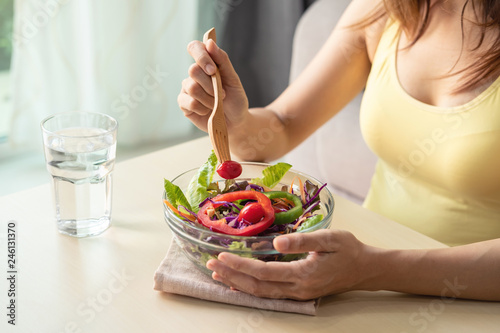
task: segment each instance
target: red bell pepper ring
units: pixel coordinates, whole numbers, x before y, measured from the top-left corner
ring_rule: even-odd
[[[199,222],[206,227],[223,234],[242,236],[254,236],[264,231],[274,223],[274,210],[270,199],[260,192],[251,190],[246,191],[237,191],[218,195],[211,199],[213,201],[207,201],[200,209],[197,215]],[[222,205],[212,202],[223,201],[232,202],[238,200],[256,200],[263,207],[264,215],[262,219],[258,222],[241,229],[234,228],[228,225],[226,219],[224,218],[217,220],[211,220],[207,213],[210,208],[214,209]]]

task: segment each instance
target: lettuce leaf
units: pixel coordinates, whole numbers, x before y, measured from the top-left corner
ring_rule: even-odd
[[[244,241],[238,242],[240,241],[233,241],[228,247],[230,250],[237,251],[237,253],[233,253],[242,257],[253,258],[252,256],[251,249],[247,247],[245,242]]]
[[[312,227],[317,224],[321,221],[323,220],[323,215],[319,214],[320,215],[314,215],[305,220],[298,228],[297,231],[301,231]]]
[[[182,191],[179,187],[180,186],[175,185],[168,180],[164,178],[164,186],[166,194],[166,198],[168,202],[177,208],[180,205],[184,206],[188,209],[192,209],[190,204]]]
[[[270,166],[266,168],[262,171],[263,174],[263,178],[258,178],[252,179],[252,182],[259,185],[263,185],[267,187],[272,188],[276,186],[292,166],[290,164],[282,162],[277,163],[277,164]]]
[[[200,262],[205,266],[207,262],[211,259],[217,259],[217,257],[216,255],[212,255],[208,253],[204,253],[199,251],[197,251],[201,253]]]
[[[192,208],[192,211],[196,213],[199,211],[199,204],[208,197],[210,196],[210,191],[209,193],[208,188],[212,182],[214,174],[216,170],[217,158],[213,150],[207,161],[201,166],[196,175],[192,178],[187,190],[187,198]]]

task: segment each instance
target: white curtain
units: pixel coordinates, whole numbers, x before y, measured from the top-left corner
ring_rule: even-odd
[[[41,144],[39,122],[46,116],[54,113],[75,110],[86,110],[110,114],[119,121],[118,141],[121,146],[163,141],[185,135],[194,128],[183,116],[176,101],[182,79],[187,76],[187,70],[192,61],[186,50],[187,43],[194,39],[200,39],[198,21],[199,0],[15,0],[14,45],[12,68],[14,113],[9,139],[13,148],[39,148]],[[216,14],[204,13],[210,17]]]

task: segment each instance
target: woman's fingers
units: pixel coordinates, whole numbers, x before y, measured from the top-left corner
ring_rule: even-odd
[[[294,287],[294,285],[290,283],[262,281],[258,280],[251,276],[236,272],[226,275],[231,277],[229,279],[219,273],[215,272],[212,275],[213,279],[230,286],[232,290],[241,291],[258,297],[278,299],[289,298],[294,298],[293,294],[287,290]]]
[[[196,63],[194,63],[189,67],[188,72],[189,77],[193,80],[193,84],[195,83],[207,94],[211,96],[214,96],[214,91],[211,77],[205,73],[201,67]]]
[[[214,104],[214,97],[206,92],[203,87],[190,77],[188,77],[182,81],[182,86],[181,93],[184,93],[190,96],[204,106],[205,108],[212,109]]]
[[[196,62],[189,67],[188,72],[189,77],[182,81],[182,92],[184,92],[193,98],[193,101],[184,97],[179,98],[187,104],[185,105],[180,105],[182,109],[188,110],[196,113],[202,115],[206,114],[207,110],[205,108],[212,110],[214,105],[214,90],[212,80],[212,78],[202,69],[203,63],[198,62],[206,55],[208,55],[206,51],[201,52],[200,49],[204,44],[200,46],[197,42],[191,48],[198,58],[195,58]],[[199,106],[196,102],[198,102],[205,107],[204,108]],[[222,90],[223,99],[226,91]],[[204,56],[200,54],[204,52]]]
[[[188,51],[195,61],[188,71],[189,77],[182,82],[182,88],[177,100],[179,105],[185,116],[199,128],[205,131],[207,130],[207,122],[214,105],[214,91],[211,75],[215,73],[218,66],[221,76],[223,89],[222,94],[226,111],[225,115],[228,122],[228,129],[240,126],[248,114],[248,100],[242,85],[229,59],[228,55],[210,39],[206,44],[199,41],[193,41],[188,44]]]
[[[228,253],[221,253],[218,258],[218,261],[230,268],[252,276],[259,280],[266,281],[281,281],[294,282],[293,272],[282,262],[266,262],[258,260],[253,260]]]
[[[183,91],[178,95],[177,102],[181,109],[185,114],[186,116],[190,116],[193,112],[198,115],[203,116],[209,115],[212,111],[212,108],[206,106],[197,99],[194,98],[190,95]]]
[[[206,44],[199,41],[193,41],[188,44],[188,51],[202,71],[209,76],[215,74],[216,66],[218,66],[221,76],[223,84],[233,88],[239,88],[241,84],[240,80],[230,61],[229,57],[225,51],[219,48],[213,40],[208,40]]]
[[[282,281],[274,281],[262,280],[241,271],[233,268],[219,260],[210,260],[207,264],[208,269],[214,270],[212,276],[214,279],[227,285],[234,289],[260,297],[275,298],[293,298],[293,290],[296,289],[296,284],[292,282]],[[255,261],[250,259],[246,258],[245,262],[251,265],[250,261]]]
[[[216,66],[210,55],[208,54],[206,49],[205,44],[199,41],[193,41],[188,44],[187,49],[189,53],[193,58],[198,65],[202,68],[207,75],[211,75],[215,74],[216,70]]]
[[[318,252],[336,252],[339,248],[339,240],[346,232],[339,230],[320,230],[310,233],[295,233],[276,237],[273,243],[276,250],[282,253],[287,253]]]
[[[313,276],[318,267],[317,258],[313,260],[308,259],[289,262],[265,262],[239,257],[235,255],[226,253],[221,253],[218,260],[213,259],[207,262],[207,268],[214,271],[212,275],[214,279],[227,285],[235,289],[260,297],[275,298],[288,298],[301,300],[310,299],[317,297],[324,291],[321,284]]]
[[[241,88],[241,82],[230,60],[228,54],[224,50],[220,49],[217,45],[213,40],[209,40],[206,44],[206,49],[209,54],[213,60],[218,66],[224,86],[235,88]]]
[[[238,290],[262,297],[277,298],[289,298],[301,300],[312,299],[324,295],[343,292],[355,289],[367,275],[363,270],[371,260],[367,256],[366,246],[360,242],[349,232],[341,230],[323,230],[305,234],[298,233],[276,237],[274,244],[275,248],[282,253],[305,253],[309,252],[307,258],[288,262],[266,262],[241,257],[228,253],[220,253],[217,259],[207,261],[207,268],[213,271],[213,278],[225,284]]]

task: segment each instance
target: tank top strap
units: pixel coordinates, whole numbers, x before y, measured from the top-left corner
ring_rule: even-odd
[[[396,50],[399,38],[400,32],[399,25],[396,20],[388,19],[383,33],[377,46],[372,65],[372,72],[377,72],[381,71],[387,73],[391,69],[390,66],[395,63]]]

